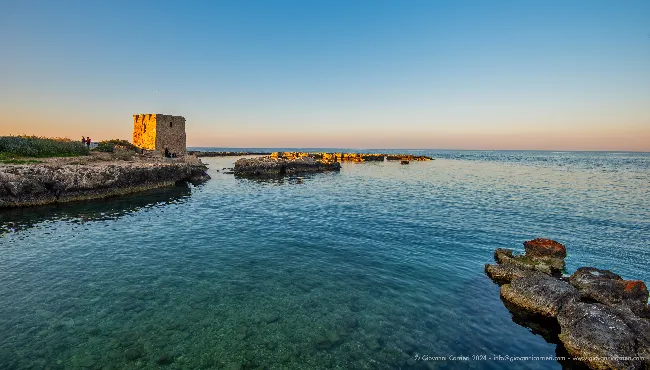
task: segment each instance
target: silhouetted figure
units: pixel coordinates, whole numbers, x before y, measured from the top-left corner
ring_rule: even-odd
[[[170,158],[171,156],[169,151],[168,148],[165,148],[164,155],[166,158]]]
[[[89,137],[87,137],[86,142],[87,147],[90,148],[91,142],[91,138]]]
[[[81,143],[85,145],[86,143],[86,138],[83,136],[82,135]]]

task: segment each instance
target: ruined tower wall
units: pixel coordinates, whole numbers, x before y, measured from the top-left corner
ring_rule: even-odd
[[[133,144],[140,148],[148,150],[156,150],[156,114],[140,114],[138,115],[133,115],[134,119]]]
[[[181,116],[177,116],[158,114],[140,114],[138,115],[133,115],[134,119],[133,144],[138,147],[143,149],[155,151],[162,153],[167,149],[172,153],[179,155],[186,155],[186,145],[185,118]]]
[[[186,143],[185,118],[180,116],[162,115],[158,114],[156,117],[157,128],[156,145],[157,150],[164,151],[166,147],[170,153],[174,153],[178,155],[184,155],[186,152]]]

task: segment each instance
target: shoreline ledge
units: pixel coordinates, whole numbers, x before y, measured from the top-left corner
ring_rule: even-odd
[[[243,158],[236,161],[232,173],[240,177],[260,178],[281,177],[287,175],[292,175],[336,171],[340,171],[341,167],[341,162],[362,162],[371,161],[375,162],[389,160],[400,160],[402,163],[410,161],[428,161],[433,159],[431,157],[423,156],[417,156],[406,154],[374,154],[352,153],[320,153],[298,152],[274,152],[267,156],[252,158]]]
[[[266,178],[281,177],[287,175],[291,175],[326,172],[333,171],[339,171],[341,167],[340,162],[327,162],[309,157],[291,159],[287,159],[267,157],[260,157],[258,158],[244,158],[236,161],[233,170],[234,175],[239,177],[260,178]]]
[[[533,332],[541,335],[549,342],[563,346],[571,357],[579,357],[586,366],[592,369],[621,369],[650,370],[650,307],[648,303],[648,289],[643,281],[627,280],[612,272],[591,267],[580,267],[569,277],[561,276],[567,254],[565,246],[551,239],[537,239],[524,242],[525,254],[515,254],[513,250],[498,248],[494,254],[495,264],[485,264],[486,275],[500,286],[500,296],[516,323],[531,328]]]
[[[194,156],[187,156],[177,159],[137,156],[130,161],[116,160],[100,155],[94,155],[86,157],[50,158],[39,164],[18,165],[4,164],[0,166],[0,209],[41,205],[95,199],[129,194],[162,187],[170,186],[182,181],[201,182],[211,178],[207,173],[208,167]]]

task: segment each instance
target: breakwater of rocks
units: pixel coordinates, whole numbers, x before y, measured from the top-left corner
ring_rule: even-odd
[[[377,161],[382,161],[386,160],[393,161],[426,161],[434,159],[427,156],[418,156],[407,154],[377,154],[355,153],[328,153],[324,152],[320,153],[298,152],[275,152],[269,156],[272,158],[291,160],[302,158],[311,158],[325,162],[343,162],[347,161],[354,162]]]
[[[270,155],[270,152],[257,152],[235,151],[188,151],[188,154],[197,156],[198,157],[224,157],[237,156],[260,155]]]
[[[196,157],[188,156],[179,159],[149,158],[142,156],[136,156],[130,160],[108,160],[97,156],[90,158],[58,158],[38,164],[20,165],[0,165],[0,208],[40,205],[108,197],[173,185],[180,181],[201,181],[209,179],[206,166]]]
[[[241,159],[236,161],[233,170],[234,176],[245,177],[255,177],[260,178],[281,177],[287,175],[292,175],[333,171],[339,171],[341,167],[340,162],[328,162],[310,157],[305,157],[290,159],[267,157],[261,157],[257,158]]]
[[[287,175],[293,175],[311,173],[334,171],[339,171],[341,168],[340,162],[354,162],[379,161],[392,160],[400,160],[403,164],[412,161],[423,161],[432,160],[432,157],[422,156],[417,156],[405,154],[373,154],[351,153],[320,153],[298,152],[274,152],[267,156],[254,158],[248,158],[237,160],[233,169],[233,173],[237,176],[244,177],[281,177]]]
[[[500,295],[506,306],[512,313],[515,322],[529,327],[549,341],[563,345],[570,356],[577,358],[591,369],[650,369],[650,308],[648,304],[648,289],[643,281],[624,279],[613,272],[592,267],[582,267],[568,277],[562,275],[567,254],[565,246],[555,241],[547,239],[537,239],[524,242],[525,254],[517,254],[511,249],[497,249],[494,254],[496,264],[485,264],[485,273],[500,286]]]

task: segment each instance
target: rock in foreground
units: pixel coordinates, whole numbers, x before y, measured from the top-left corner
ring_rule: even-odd
[[[520,278],[515,278],[510,284],[506,284],[501,287],[501,297],[511,303],[525,310],[547,317],[557,317],[559,311],[565,304],[577,298],[578,294],[577,290],[572,286],[566,282],[542,273],[532,273],[528,275]]]
[[[629,307],[631,311],[638,315],[646,318],[650,318],[650,314],[647,303],[649,294],[646,286],[643,281],[635,281],[623,280],[622,277],[607,270],[602,270],[591,267],[581,267],[570,278],[570,283],[578,289],[583,300],[598,302],[607,305],[621,304]]]
[[[564,266],[566,248],[561,244],[549,239],[535,239],[524,243],[525,255],[518,255],[508,249],[497,249],[493,255],[497,264],[484,266],[486,274],[501,286],[501,297],[513,316],[526,318],[532,324],[517,322],[533,329],[537,333],[556,331],[553,335],[543,335],[550,342],[556,343],[559,339],[573,360],[583,363],[593,369],[650,369],[650,309],[648,305],[648,289],[643,281],[625,280],[614,272],[583,266],[567,279],[558,274]],[[544,328],[537,327],[543,321]]]
[[[611,307],[600,304],[590,304],[582,302],[573,301],[564,305],[557,318],[561,328],[559,337],[569,354],[583,358],[583,362],[593,369],[641,369],[641,361],[632,360],[636,355],[635,334],[615,312]]]
[[[314,173],[332,171],[339,171],[341,167],[340,163],[336,162],[328,162],[308,157],[303,157],[290,160],[286,159],[266,157],[260,157],[261,158],[240,159],[236,161],[233,171],[236,176],[247,177],[259,177],[263,178],[310,173]]]

